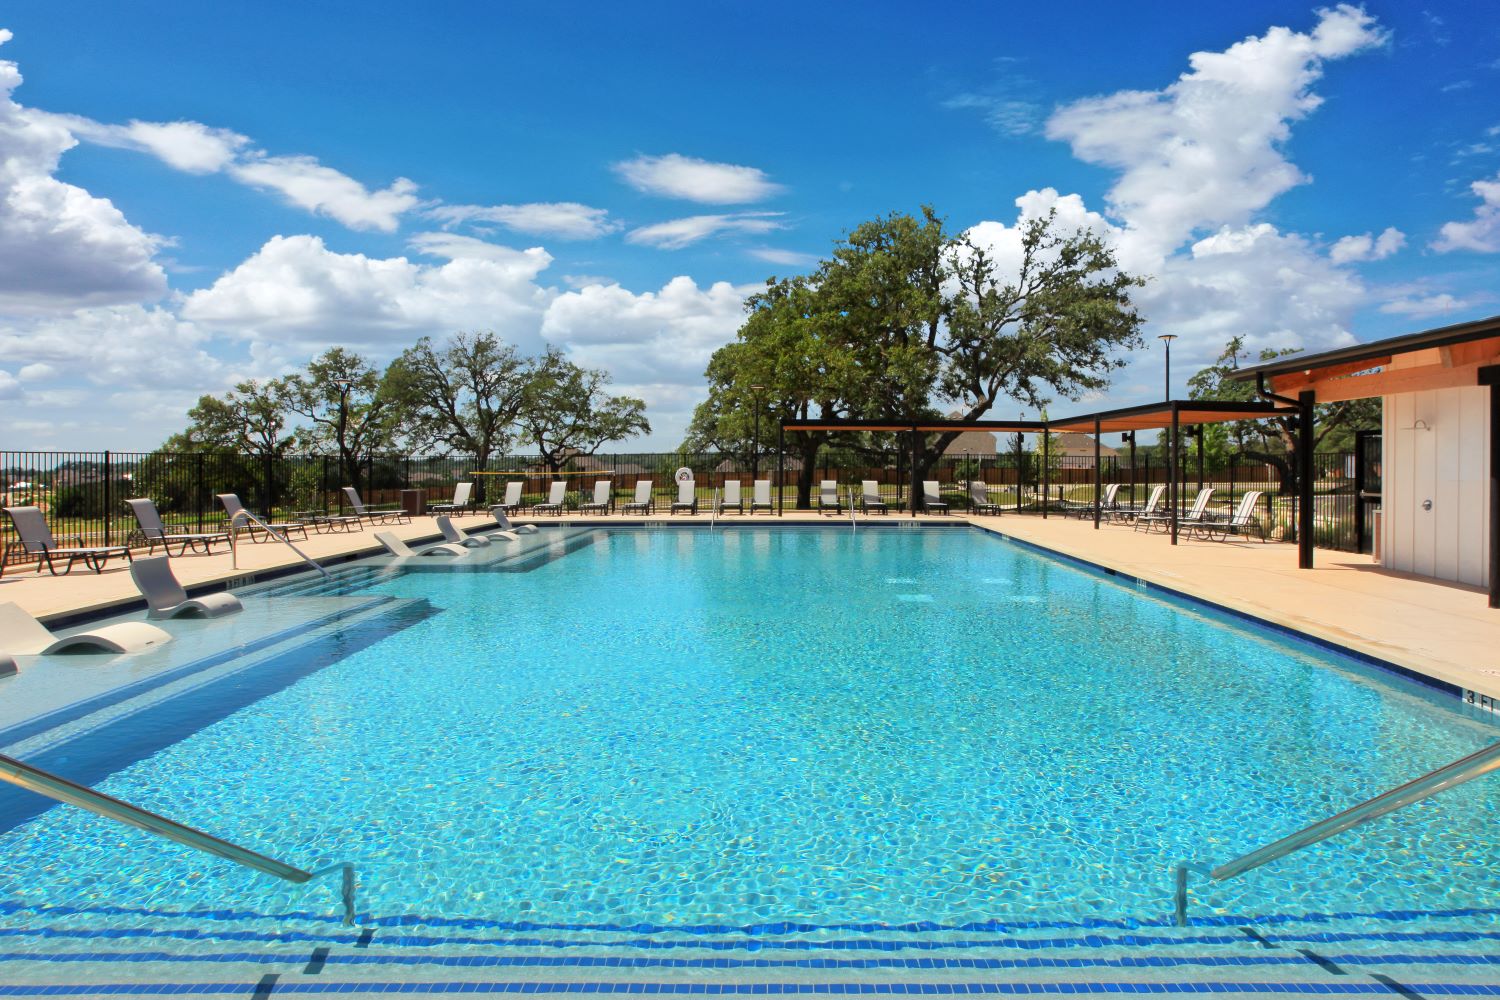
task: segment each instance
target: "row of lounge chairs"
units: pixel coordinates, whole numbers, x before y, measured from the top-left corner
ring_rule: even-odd
[[[1176,518],[1179,531],[1187,531],[1193,536],[1222,541],[1231,536],[1241,537],[1258,536],[1264,543],[1270,540],[1265,524],[1257,513],[1257,506],[1264,495],[1264,491],[1252,490],[1242,495],[1234,510],[1227,517],[1208,510],[1216,488],[1206,487],[1200,489],[1188,509]],[[1125,505],[1118,502],[1119,484],[1108,484],[1100,497],[1099,512],[1103,520],[1119,524],[1131,524],[1137,531],[1170,530],[1173,515],[1165,503],[1166,485],[1156,484],[1143,505]],[[1093,517],[1095,504],[1063,501],[1059,508],[1062,512],[1082,517]]]

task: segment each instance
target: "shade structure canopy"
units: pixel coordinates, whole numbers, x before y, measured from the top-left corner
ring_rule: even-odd
[[[1178,426],[1255,419],[1295,413],[1296,408],[1269,402],[1247,402],[1184,400],[1171,400],[1053,420],[932,420],[901,423],[896,421],[826,420],[789,421],[782,423],[783,431],[941,433],[946,432],[983,431],[1012,433],[1056,433],[1060,432],[1109,433],[1172,427],[1175,413]]]

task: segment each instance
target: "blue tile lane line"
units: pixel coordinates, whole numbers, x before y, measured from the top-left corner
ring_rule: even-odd
[[[530,956],[452,955],[329,954],[323,957],[325,966],[432,966],[452,968],[485,968],[498,967],[735,970],[753,969],[846,970],[950,970],[991,971],[1025,969],[1138,969],[1260,967],[1288,966],[1310,969],[1320,964],[1303,954],[1290,951],[1284,954],[1260,954],[1252,956],[1131,956],[1107,958],[985,958],[840,960],[826,959],[782,960],[766,959],[652,959],[629,956],[579,956],[562,958]],[[252,964],[279,965],[306,957],[281,953],[247,952],[181,954],[166,952],[82,952],[78,953],[0,953],[0,962],[71,964],[161,963],[166,964]],[[1399,953],[1384,955],[1353,954],[1317,956],[1327,962],[1349,967],[1381,967],[1403,965],[1466,966],[1473,967],[1500,966],[1500,954],[1449,955]]]
[[[275,983],[274,995],[397,993],[597,993],[743,995],[826,994],[960,995],[969,994],[1012,995],[1052,993],[1069,995],[1107,993],[1260,993],[1401,996],[1395,988],[1381,983],[1343,982],[1265,982],[1245,981],[1123,982],[911,983],[668,983],[610,982],[438,982],[406,983],[353,982],[301,982],[282,980]],[[107,995],[200,995],[220,993],[247,995],[251,987],[242,982],[217,983],[141,983],[57,985],[0,985],[0,997]],[[1426,996],[1500,996],[1500,983],[1401,983],[1405,990]]]

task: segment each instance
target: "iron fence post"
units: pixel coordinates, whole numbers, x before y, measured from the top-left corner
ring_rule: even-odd
[[[193,491],[198,533],[203,533],[205,512],[204,502],[205,494],[204,465],[204,455],[200,452],[195,457],[195,482]]]
[[[104,455],[104,481],[103,488],[104,510],[103,518],[104,524],[104,546],[110,545],[112,522],[112,460],[110,450],[105,450]]]

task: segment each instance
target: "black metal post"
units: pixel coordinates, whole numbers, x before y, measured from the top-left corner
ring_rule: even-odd
[[[195,467],[195,486],[194,490],[195,502],[195,510],[197,521],[197,533],[204,533],[204,517],[205,513],[204,506],[205,489],[204,478],[204,455],[200,453],[196,456]]]
[[[1356,432],[1354,440],[1354,504],[1353,517],[1355,540],[1355,552],[1365,553],[1366,509],[1364,499],[1366,475],[1365,443],[1370,432],[1362,430]],[[1490,394],[1493,400],[1495,390],[1492,385]]]
[[[784,476],[784,425],[778,429],[778,437],[777,456],[778,460],[776,481],[777,509],[777,517],[783,516]]]
[[[914,425],[910,430],[911,436],[910,498],[911,516],[915,518],[917,510],[918,495],[917,491],[918,487],[917,479],[918,473],[918,446],[917,429]]]
[[[1299,393],[1298,436],[1298,479],[1299,501],[1298,531],[1299,569],[1312,569],[1314,565],[1314,464],[1313,460],[1315,391],[1306,390]]]
[[[1204,476],[1204,428],[1201,423],[1194,427],[1196,443],[1197,473],[1197,487],[1201,492],[1203,488]]]
[[[1023,450],[1023,437],[1022,432],[1018,430],[1016,434],[1016,510],[1018,515],[1022,509]]]
[[[1490,496],[1489,503],[1488,608],[1500,608],[1500,366],[1491,366],[1479,370],[1479,383],[1489,385],[1489,462]]]
[[[1094,529],[1098,530],[1100,526],[1102,509],[1102,488],[1101,439],[1102,433],[1100,421],[1096,416],[1094,423],[1094,439],[1095,443],[1094,456],[1094,485],[1095,489],[1094,504]]]
[[[1041,498],[1043,519],[1047,519],[1050,502],[1050,431],[1048,426],[1044,421],[1042,429],[1042,468],[1041,472],[1042,486],[1042,494]]]
[[[1136,492],[1136,432],[1132,431],[1128,433],[1128,439],[1130,447],[1130,502],[1133,506],[1137,501]]]
[[[1179,509],[1180,494],[1178,482],[1180,418],[1177,404],[1171,403],[1171,418],[1168,465],[1171,541],[1172,546],[1178,544],[1180,510]]]
[[[272,518],[274,514],[274,470],[273,465],[274,459],[271,453],[267,452],[263,460],[263,470],[265,485],[264,501],[265,513],[268,518]]]
[[[109,546],[112,524],[112,481],[113,477],[111,451],[105,450],[104,456],[104,545]]]

